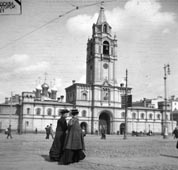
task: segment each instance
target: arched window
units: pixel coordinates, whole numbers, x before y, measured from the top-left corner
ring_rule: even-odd
[[[121,118],[125,118],[125,112],[122,112],[121,114]]]
[[[27,114],[30,114],[30,108],[27,108]]]
[[[36,110],[36,115],[40,115],[41,114],[41,110],[42,109],[38,108]]]
[[[141,119],[144,119],[145,115],[144,117],[144,113],[141,114]]]
[[[106,23],[103,27],[103,32],[106,33],[107,33],[107,27]]]
[[[86,117],[86,110],[83,110],[82,113],[82,117]]]
[[[87,94],[86,93],[82,93],[82,98],[83,100],[87,100]]]
[[[47,115],[50,116],[52,115],[52,110],[53,109],[49,108],[47,110]]]
[[[103,54],[105,55],[109,55],[109,42],[108,41],[104,41],[103,44]]]
[[[153,119],[153,115],[151,114],[149,114],[149,119],[152,120]]]
[[[160,120],[160,114],[158,114],[157,117],[158,120]]]
[[[132,113],[132,119],[136,119],[136,113]]]

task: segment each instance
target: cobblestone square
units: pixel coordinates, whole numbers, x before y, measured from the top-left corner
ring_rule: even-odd
[[[45,134],[25,134],[21,135],[13,134],[13,139],[6,139],[6,136],[4,134],[0,134],[0,170],[47,170],[51,169],[56,170],[74,170],[78,169],[99,170],[178,170],[178,151],[175,146],[176,146],[176,140],[171,136],[167,139],[163,139],[162,136],[154,136],[134,137],[130,136],[124,141],[123,136],[115,135],[107,135],[106,140],[101,140],[100,136],[94,135],[88,135],[85,137],[86,151],[86,159],[78,163],[72,164],[66,166],[60,165],[56,162],[50,162],[49,160],[48,153],[52,143],[52,139],[46,140],[45,138]]]

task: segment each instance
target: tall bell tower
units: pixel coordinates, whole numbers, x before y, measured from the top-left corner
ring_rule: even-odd
[[[87,72],[86,79],[86,83],[88,84],[97,85],[101,85],[105,82],[107,81],[107,83],[113,86],[117,85],[116,84],[116,68],[117,54],[116,56],[117,41],[116,36],[113,37],[111,33],[111,26],[107,23],[106,18],[104,12],[104,8],[102,7],[101,6],[99,15],[96,24],[93,24],[92,31],[92,38],[88,39],[87,48],[87,58],[86,69],[87,67],[86,74]]]

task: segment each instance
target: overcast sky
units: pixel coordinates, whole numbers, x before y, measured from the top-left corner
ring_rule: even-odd
[[[76,80],[76,82],[85,83],[86,71],[86,47],[87,39],[91,37],[92,29],[92,24],[96,23],[100,6],[98,0],[22,0],[22,15],[0,15],[0,101],[3,102],[5,97],[11,96],[11,91],[15,94],[21,94],[22,91],[33,91],[39,82],[42,84],[45,78],[45,71],[47,74],[47,84],[52,85],[55,81],[58,91],[58,96],[65,95],[65,88],[72,84],[72,80]],[[158,96],[164,96],[164,64],[170,64],[171,73],[167,78],[167,84],[168,96],[174,95],[178,98],[178,0],[115,0],[104,4],[106,18],[112,29],[113,34],[117,34],[118,44],[117,52],[118,56],[117,71],[117,79],[118,85],[122,82],[125,76],[125,70],[128,69],[128,86],[132,88],[133,100],[139,100],[145,98],[154,98]],[[79,5],[79,9],[66,13],[74,8]],[[88,4],[94,4],[87,7]]]

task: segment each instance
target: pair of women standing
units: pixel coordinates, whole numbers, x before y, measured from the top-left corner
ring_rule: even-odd
[[[65,109],[63,110],[61,110],[61,117],[58,121],[57,123],[56,134],[52,145],[49,153],[50,159],[54,161],[58,161],[62,164],[68,164],[72,163],[77,162],[85,158],[85,154],[84,154],[83,150],[85,150],[84,141],[82,130],[80,126],[79,121],[77,117],[78,113],[79,113],[77,109],[74,109],[70,111],[72,117],[69,121],[67,126],[66,118],[67,114],[69,111]]]

